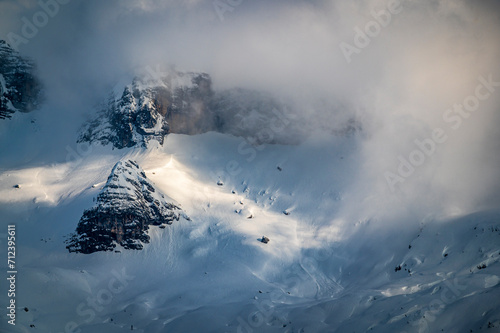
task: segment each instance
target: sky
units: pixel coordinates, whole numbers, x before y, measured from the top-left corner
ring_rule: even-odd
[[[392,213],[394,218],[413,212],[422,216],[451,215],[498,207],[500,200],[500,82],[500,1],[433,0],[304,1],[216,0],[162,1],[158,0],[124,1],[73,0],[69,1],[0,0],[0,37],[10,42],[23,54],[34,58],[46,89],[47,102],[39,118],[60,119],[55,126],[57,141],[80,126],[94,105],[103,99],[110,87],[125,76],[159,66],[172,65],[181,70],[205,71],[211,75],[216,89],[243,87],[271,92],[295,105],[307,130],[312,132],[317,128],[336,128],[350,118],[356,119],[362,127],[355,153],[360,155],[359,174],[343,214],[355,218],[361,204],[367,211]],[[470,111],[459,109],[466,102]],[[35,32],[28,27],[36,23]]]

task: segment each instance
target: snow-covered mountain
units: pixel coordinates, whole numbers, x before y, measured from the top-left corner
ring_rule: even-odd
[[[101,105],[96,118],[88,123],[79,138],[79,142],[99,142],[104,145],[110,143],[117,148],[131,147],[136,145],[145,147],[152,138],[163,144],[164,136],[170,133],[194,134],[215,129],[215,118],[206,107],[211,96],[211,80],[207,74],[187,73],[172,71],[170,75],[155,79],[149,76],[135,77],[131,84],[126,85],[123,90],[117,87],[109,94],[109,98]]]
[[[167,224],[171,224],[174,220],[178,221],[181,215],[187,219],[178,206],[168,202],[169,198],[156,189],[155,185],[148,180],[144,172],[135,161],[127,161],[119,161],[113,168],[104,187],[97,197],[96,205],[91,209],[85,211],[78,225],[76,232],[68,242],[67,248],[72,252],[92,253],[98,251],[110,251],[115,249],[117,243],[126,249],[143,249],[142,243],[149,243],[150,236],[146,233],[150,225],[163,227]]]
[[[60,143],[46,143],[55,151],[44,160],[30,159],[11,168],[5,161],[16,156],[35,156],[36,145],[11,148],[8,142],[0,141],[0,209],[4,225],[16,225],[17,255],[16,326],[0,321],[1,332],[61,332],[108,333],[129,331],[154,332],[493,332],[500,329],[500,212],[487,210],[444,214],[414,212],[412,207],[395,217],[383,211],[395,209],[382,206],[368,209],[385,190],[363,184],[372,161],[366,158],[366,146],[360,147],[361,125],[352,119],[335,131],[327,124],[332,118],[319,119],[326,125],[305,139],[296,139],[302,123],[293,108],[266,93],[237,88],[215,92],[209,74],[173,72],[159,80],[143,75],[112,91],[91,122],[86,124],[77,144],[68,136]],[[28,115],[19,114],[11,120],[15,126],[2,125],[3,137],[27,136],[35,143],[46,142],[53,122],[40,122],[41,130],[33,132]],[[8,235],[0,230],[0,242],[3,247]],[[9,306],[7,298],[0,298],[2,308]]]
[[[0,271],[0,333],[456,333],[500,333],[500,1],[442,0],[361,1],[125,0],[0,0],[0,40],[0,68]]]
[[[18,244],[18,268],[17,323],[8,332],[64,332],[67,327],[83,333],[136,331],[141,332],[437,332],[495,332],[500,326],[500,213],[487,211],[461,216],[415,220],[410,217],[391,223],[374,217],[361,220],[342,219],[342,208],[349,204],[358,165],[356,139],[330,136],[312,139],[298,146],[270,145],[255,151],[255,158],[249,162],[249,154],[239,154],[238,149],[243,139],[216,133],[206,133],[192,136],[172,134],[163,146],[115,150],[110,147],[91,146],[91,152],[78,161],[40,165],[36,163],[0,172],[0,207],[6,224],[17,224]],[[150,206],[142,207],[143,199],[150,195],[161,202],[160,191],[180,204],[192,221],[181,218],[165,228],[152,227],[147,231],[150,241],[139,251],[121,249],[121,252],[70,253],[65,249],[64,238],[74,231],[83,211],[89,208],[97,195],[96,207],[116,204],[148,212]],[[271,240],[266,244],[259,241],[263,234]],[[7,306],[3,297],[0,305]]]
[[[298,138],[299,124],[287,118],[292,116],[290,106],[279,102],[269,94],[252,90],[238,88],[219,91],[213,91],[211,77],[205,73],[171,71],[156,75],[146,74],[135,76],[131,83],[123,86],[119,84],[109,94],[109,98],[99,106],[95,118],[85,125],[79,137],[78,142],[98,142],[104,145],[110,144],[119,149],[127,147],[139,146],[146,147],[152,139],[163,145],[165,135],[170,133],[194,135],[211,131],[215,131],[253,139],[255,144],[289,142],[299,142]],[[256,138],[256,133],[261,133]]]
[[[30,60],[23,57],[8,44],[4,41],[0,39],[0,119],[10,118],[14,112],[30,112],[36,109],[40,106],[42,94],[41,91],[41,84],[37,78],[35,73],[36,69],[34,63]]]

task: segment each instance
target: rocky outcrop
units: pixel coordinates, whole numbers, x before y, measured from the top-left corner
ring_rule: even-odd
[[[19,53],[13,49],[4,41],[0,39],[0,119],[10,118],[15,111],[24,112],[30,112],[39,107],[42,95],[41,85],[35,74],[35,67],[32,61],[25,58],[21,57]]]
[[[85,211],[77,226],[76,233],[70,236],[67,242],[67,249],[71,252],[92,253],[98,251],[110,251],[116,248],[117,243],[126,249],[142,249],[144,243],[149,243],[150,238],[147,233],[150,225],[161,226],[168,225],[182,218],[189,219],[179,207],[168,201],[168,197],[160,192],[152,182],[148,180],[144,172],[135,161],[119,161],[114,167],[105,185],[97,198],[96,206]]]
[[[80,142],[99,142],[104,145],[111,144],[118,149],[137,145],[146,146],[150,140],[157,140],[161,145],[167,133],[193,134],[202,133],[216,128],[215,118],[208,109],[209,101],[212,96],[211,79],[206,73],[189,73],[174,72],[158,80],[151,77],[136,77],[131,84],[125,86],[121,94],[112,91],[107,101],[100,106],[97,117],[86,125],[78,140]]]
[[[118,88],[111,92],[108,100],[100,106],[95,119],[86,124],[78,140],[80,142],[98,142],[104,145],[111,144],[117,148],[140,146],[147,146],[152,139],[162,144],[166,135],[172,133],[193,135],[213,131],[244,137],[252,144],[283,142],[286,134],[288,143],[293,135],[290,120],[286,118],[288,111],[287,107],[274,99],[271,95],[256,91],[244,89],[231,89],[218,92],[214,91],[211,77],[205,73],[171,71],[161,76],[144,75],[135,77],[131,83],[122,89]]]

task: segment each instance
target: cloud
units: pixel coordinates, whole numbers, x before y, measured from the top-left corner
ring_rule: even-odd
[[[213,1],[161,1],[157,0],[127,1],[73,1],[61,6],[57,15],[20,49],[37,60],[52,101],[57,107],[52,111],[80,123],[84,113],[105,94],[106,88],[127,73],[156,64],[175,64],[179,69],[208,71],[212,76],[216,87],[220,89],[237,86],[271,91],[296,104],[311,126],[334,127],[352,116],[362,122],[363,134],[358,152],[363,157],[357,184],[353,184],[343,214],[355,218],[360,214],[378,214],[382,211],[397,214],[410,210],[422,215],[454,214],[497,205],[499,197],[499,113],[500,87],[455,130],[442,118],[445,112],[474,93],[480,76],[500,81],[500,25],[498,1],[434,0],[420,1],[402,0],[400,4],[387,0],[355,1],[221,1],[226,7],[217,9]],[[417,148],[415,141],[430,138],[435,128],[442,128],[448,137],[411,175],[391,189],[385,176],[386,171],[398,175],[399,156],[406,158]],[[26,2],[0,1],[2,19],[0,26],[3,38],[10,32],[21,32],[23,16],[31,19],[40,8],[35,0]],[[388,23],[381,24],[376,13],[389,12],[392,5],[402,10],[391,14]],[[367,46],[356,45],[357,30],[370,38]],[[341,47],[343,42],[358,50],[346,57]]]

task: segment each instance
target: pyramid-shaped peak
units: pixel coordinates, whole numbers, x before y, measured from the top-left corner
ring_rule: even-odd
[[[112,170],[104,187],[98,195],[95,207],[85,211],[78,225],[76,232],[68,242],[67,248],[72,252],[93,253],[91,252],[113,250],[118,244],[127,249],[143,249],[143,243],[149,243],[149,235],[146,233],[150,225],[162,226],[172,224],[174,220],[178,221],[182,217],[189,220],[179,207],[173,203],[171,199],[161,192],[147,177],[144,171],[134,160],[123,160],[116,163]]]

